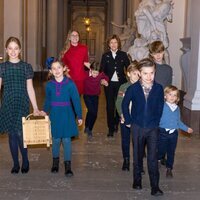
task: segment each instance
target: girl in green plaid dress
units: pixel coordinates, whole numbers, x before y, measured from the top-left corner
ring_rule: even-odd
[[[35,115],[39,115],[41,113],[38,109],[36,100],[35,93],[32,82],[33,75],[33,71],[31,65],[22,61],[21,58],[21,45],[19,39],[14,37],[10,37],[7,41],[5,46],[7,55],[7,61],[0,64],[0,90],[2,85],[4,86],[2,99],[2,103],[0,109],[0,133],[8,133],[9,139],[9,145],[14,165],[10,172],[13,174],[17,174],[20,169],[18,154],[18,149],[19,147],[22,157],[22,161],[21,172],[26,174],[29,170],[29,163],[28,158],[27,149],[23,147],[22,126],[22,117],[29,114],[29,98],[33,107],[33,111]]]

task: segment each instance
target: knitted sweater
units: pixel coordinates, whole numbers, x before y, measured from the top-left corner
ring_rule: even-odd
[[[167,86],[172,84],[172,67],[166,64],[160,64],[156,63],[156,68],[155,81],[163,86],[164,89]]]
[[[116,103],[117,113],[118,111],[119,116],[121,116],[122,112],[122,108],[121,108],[123,97],[124,99],[125,93],[127,89],[132,83],[130,81],[128,82],[127,82],[121,85],[119,89],[117,98]]]
[[[188,128],[188,126],[187,126],[181,121],[180,116],[180,110],[178,106],[177,109],[173,112],[167,104],[165,102],[162,115],[159,126],[162,128],[173,129],[179,129],[183,130],[187,132]]]

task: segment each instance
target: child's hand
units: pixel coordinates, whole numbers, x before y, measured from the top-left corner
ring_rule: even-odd
[[[33,116],[39,116],[40,114],[40,110],[39,112],[38,108],[34,108],[33,111]]]
[[[193,129],[192,128],[188,128],[187,132],[191,134],[192,132],[193,134]]]
[[[108,82],[104,79],[102,79],[101,82],[102,85],[107,86],[108,86]]]
[[[122,118],[120,119],[122,124],[126,121],[125,120],[123,116],[123,115],[122,113],[120,117]]]
[[[131,124],[127,124],[126,127],[131,128]]]
[[[89,72],[89,76],[92,76],[92,72],[90,68]]]
[[[46,112],[42,111],[40,111],[40,116],[46,116],[48,114]]]
[[[90,65],[92,65],[88,62],[84,62],[84,66],[85,66],[89,69],[90,69]]]
[[[83,122],[83,120],[82,119],[78,119],[78,126],[81,126]]]

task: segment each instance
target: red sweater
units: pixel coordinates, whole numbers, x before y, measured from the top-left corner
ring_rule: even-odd
[[[84,69],[84,62],[88,62],[88,47],[79,43],[77,44],[79,45],[75,46],[71,45],[69,49],[64,55],[62,59],[63,63],[70,69],[69,74],[76,85],[78,89],[79,93],[79,94],[83,94],[83,84],[84,80],[86,77],[86,73]]]
[[[108,76],[106,76],[103,72],[101,73],[95,78],[91,76],[88,75],[84,82],[84,94],[87,95],[99,95],[101,90],[101,80],[104,79],[107,81],[109,80]]]

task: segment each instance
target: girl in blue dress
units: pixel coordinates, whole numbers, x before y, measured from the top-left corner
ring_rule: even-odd
[[[78,135],[78,130],[75,117],[74,112],[72,108],[72,104],[73,104],[75,112],[77,116],[79,127],[82,123],[82,113],[80,99],[77,88],[72,80],[68,76],[67,69],[62,62],[55,60],[52,57],[46,60],[49,65],[50,70],[49,71],[53,78],[47,83],[46,88],[46,95],[44,107],[44,114],[49,113],[50,118],[51,122],[52,142],[53,165],[50,172],[55,173],[59,171],[59,166],[60,144],[62,143],[64,151],[64,155],[65,175],[68,177],[73,176],[73,173],[71,169],[71,137]]]

